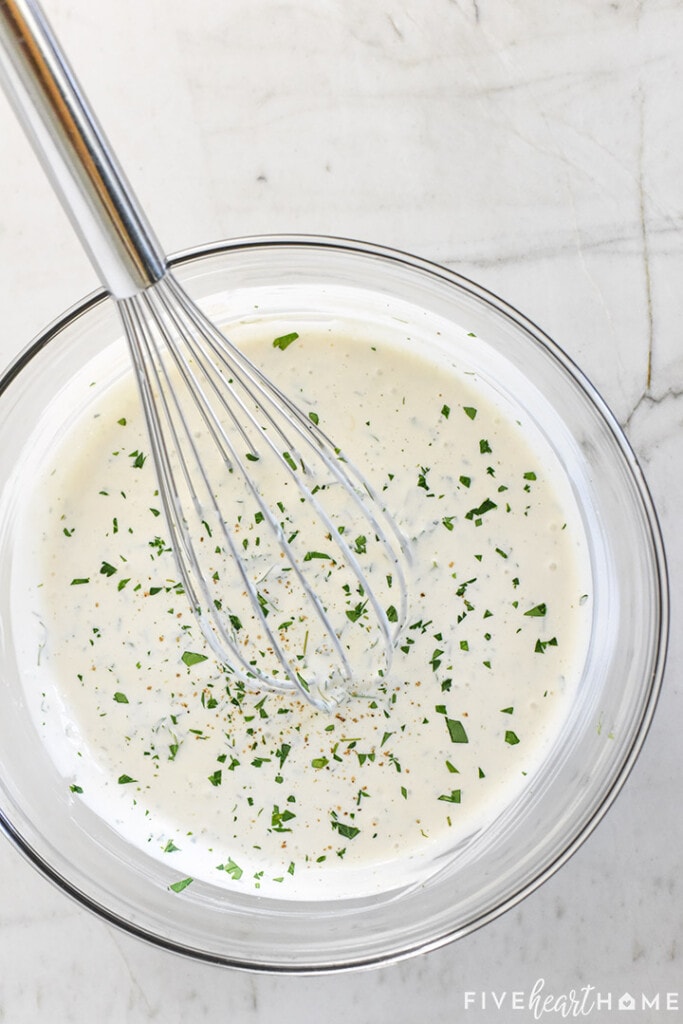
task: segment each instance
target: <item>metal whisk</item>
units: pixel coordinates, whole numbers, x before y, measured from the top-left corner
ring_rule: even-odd
[[[402,566],[408,554],[403,536],[369,484],[321,429],[316,413],[300,410],[193,304],[168,269],[166,260],[38,4],[30,0],[0,0],[0,71],[7,92],[100,277],[119,309],[138,379],[168,532],[183,588],[204,635],[227,670],[251,685],[298,690],[317,707],[331,709],[352,693],[374,692],[388,669],[395,639],[406,615],[406,588]]]

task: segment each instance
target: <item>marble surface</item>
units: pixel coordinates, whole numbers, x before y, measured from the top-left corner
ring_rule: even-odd
[[[222,237],[267,232],[312,232],[358,237],[409,250],[453,267],[503,296],[542,326],[585,369],[623,424],[644,466],[662,521],[670,564],[674,624],[679,620],[683,563],[681,443],[683,436],[683,218],[680,96],[683,90],[683,6],[673,0],[372,0],[44,0],[52,19],[167,250],[172,251]],[[588,985],[614,996],[591,1020],[620,1020],[615,998],[623,992],[661,994],[661,1005],[631,1015],[639,1021],[683,1019],[683,832],[679,739],[683,722],[681,633],[675,629],[661,702],[642,756],[612,810],[572,860],[542,888],[496,922],[453,946],[386,969],[328,978],[273,978],[232,972],[179,959],[128,937],[76,906],[33,871],[3,838],[0,847],[0,1022],[99,1022],[327,1021],[525,1021],[533,1018],[510,1004],[512,991],[529,992],[540,978],[555,995]],[[95,279],[5,103],[0,96],[0,363],[6,364],[46,323],[96,285]],[[492,991],[509,993],[502,1011],[481,997]],[[665,993],[678,993],[674,1008],[664,1010]]]

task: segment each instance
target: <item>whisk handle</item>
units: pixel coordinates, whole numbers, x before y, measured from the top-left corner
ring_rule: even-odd
[[[115,157],[38,3],[33,0],[0,0],[0,81],[55,190],[59,196],[104,285],[116,299],[129,297],[159,280],[167,270],[164,254]]]

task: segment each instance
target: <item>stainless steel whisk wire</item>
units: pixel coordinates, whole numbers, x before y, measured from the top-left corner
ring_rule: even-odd
[[[157,383],[158,401],[147,389],[143,399],[148,421],[148,427],[166,485],[162,490],[162,500],[179,493],[166,445],[157,425],[164,418],[177,451],[183,447],[173,418],[177,416],[192,447],[197,467],[202,474],[208,494],[211,486],[185,416],[153,332],[152,325],[162,333],[160,339],[195,400],[198,413],[226,464],[238,467],[263,517],[276,535],[334,647],[349,680],[353,669],[318,597],[301,571],[280,525],[254,483],[231,437],[227,434],[203,392],[203,386],[158,313],[151,319],[144,317],[139,304],[159,304],[164,317],[176,321],[179,305],[205,342],[211,342],[210,349],[202,349],[196,336],[175,322],[174,326],[186,341],[190,358],[203,370],[205,378],[222,410],[228,415],[254,457],[258,453],[235,413],[237,407],[278,459],[307,502],[314,507],[368,596],[389,649],[393,639],[387,616],[370,587],[365,587],[365,574],[353,552],[301,476],[281,453],[286,450],[295,462],[304,467],[306,463],[291,435],[287,435],[265,405],[264,396],[253,391],[261,386],[261,372],[201,315],[201,311],[189,304],[171,274],[166,276],[154,289],[120,302],[123,319],[131,322],[129,336],[135,359],[145,364],[144,375]],[[324,449],[333,445],[326,435],[275,387],[278,398],[291,417],[285,422],[308,447],[313,448],[339,483],[346,487],[396,566],[398,591],[406,602],[400,562],[377,519],[358,494],[357,487],[364,489],[368,499],[378,504],[377,495],[355,467],[347,464],[357,479],[356,485],[337,459],[330,459]],[[202,600],[197,597],[191,576],[183,570],[183,583],[191,601],[198,609],[210,607],[213,598],[195,559],[193,548],[175,502],[165,509],[167,521],[173,523],[172,535],[181,543],[196,580],[202,584]],[[248,592],[255,613],[260,614],[258,596],[214,497],[213,506],[223,537]],[[261,411],[282,443],[280,447],[262,427],[230,382],[236,380]],[[287,670],[290,681],[300,686],[302,681],[294,672],[266,620],[264,626],[270,643]],[[198,518],[205,514],[185,459],[179,463]],[[387,525],[395,531],[397,546],[404,541],[391,519],[386,518]],[[254,668],[236,653],[247,674],[254,675]],[[222,642],[232,644],[232,638],[221,630]]]
[[[331,708],[348,695],[351,684],[363,691],[369,680],[354,680],[354,665],[342,635],[349,622],[362,617],[371,648],[381,643],[384,655],[380,678],[389,668],[395,638],[408,613],[404,564],[409,558],[407,542],[374,489],[320,427],[296,405],[208,319],[183,290],[167,266],[166,259],[36,0],[0,0],[0,77],[13,106],[100,277],[119,310],[137,376],[163,510],[184,592],[209,644],[220,659],[243,680],[280,689],[295,687],[316,706]],[[302,674],[303,655],[288,655],[282,626],[271,628],[258,582],[251,578],[204,461],[190,413],[201,423],[202,444],[209,437],[226,473],[240,476],[261,523],[265,523],[286,565],[279,570],[288,592],[296,585],[322,631],[319,651],[331,650],[334,663],[327,679],[308,681]],[[307,552],[302,558],[327,558],[336,571],[347,570],[345,594],[360,596],[359,611],[347,611],[340,628],[318,592],[318,579],[312,582],[292,544],[300,531],[287,532],[245,462],[256,463],[267,453],[315,516],[339,554],[340,562],[326,552]],[[198,553],[197,523],[212,537],[208,517],[218,526],[221,550],[238,577],[258,632],[276,659],[273,672],[259,666],[250,642],[242,650],[236,635],[239,616],[224,611],[211,586],[219,572],[210,575]],[[345,530],[316,495],[336,487],[342,491],[390,571],[383,576],[391,590],[391,617],[357,556],[363,548]],[[373,611],[373,633],[365,621],[368,607]],[[328,481],[317,483],[321,467]],[[333,571],[326,565],[326,581]]]

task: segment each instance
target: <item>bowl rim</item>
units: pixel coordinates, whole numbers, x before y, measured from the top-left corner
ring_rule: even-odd
[[[197,948],[157,934],[152,930],[124,918],[81,890],[51,865],[28,842],[0,808],[0,829],[31,865],[72,899],[101,919],[151,945],[199,961],[261,974],[307,976],[348,972],[397,963],[415,955],[436,950],[475,931],[506,913],[537,889],[573,856],[597,827],[615,801],[638,759],[652,724],[662,686],[667,657],[670,613],[669,577],[661,527],[652,496],[637,457],[620,424],[594,385],[556,342],[523,313],[491,291],[467,277],[443,265],[396,248],[344,237],[309,234],[258,234],[217,241],[179,251],[166,258],[169,271],[229,252],[289,248],[332,251],[337,253],[377,258],[386,263],[396,263],[458,287],[527,331],[559,362],[596,408],[615,441],[636,486],[653,551],[657,600],[654,661],[640,720],[608,792],[562,851],[510,896],[469,922],[444,930],[430,939],[386,953],[371,954],[339,963],[308,964],[260,963]],[[111,298],[101,286],[72,305],[39,333],[6,367],[0,377],[0,396],[39,353],[68,325]]]

